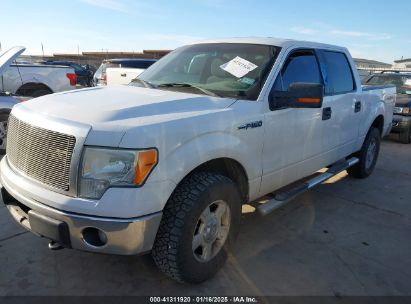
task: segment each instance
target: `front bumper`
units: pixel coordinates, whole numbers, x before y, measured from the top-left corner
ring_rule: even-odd
[[[405,131],[409,129],[411,125],[411,116],[395,115],[393,117],[392,125],[392,129],[391,131],[395,133],[400,133]]]
[[[124,255],[130,255],[144,253],[150,251],[153,245],[162,216],[162,211],[144,216],[133,218],[117,218],[93,216],[59,210],[46,205],[41,202],[23,195],[17,190],[19,185],[13,185],[9,179],[4,178],[2,171],[0,178],[2,186],[1,193],[3,200],[14,219],[25,228],[40,236],[50,239],[59,243],[65,247],[94,252]],[[93,242],[93,236],[90,236],[90,231],[101,231],[105,237],[105,242],[100,243]]]

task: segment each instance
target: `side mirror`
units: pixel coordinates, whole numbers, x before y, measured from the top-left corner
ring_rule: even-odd
[[[272,91],[269,98],[270,106],[270,110],[282,108],[321,108],[323,99],[324,91],[324,87],[322,84],[308,83],[290,83],[288,91]]]

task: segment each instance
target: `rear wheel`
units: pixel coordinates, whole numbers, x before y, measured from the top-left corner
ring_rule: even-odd
[[[401,143],[407,144],[411,143],[411,126],[409,127],[408,128],[408,129],[404,131],[399,134],[399,139]]]
[[[53,93],[52,92],[48,90],[44,89],[37,89],[32,92],[31,97],[35,97],[34,98],[42,96],[49,94]]]
[[[366,137],[362,147],[360,151],[354,155],[359,158],[359,162],[355,165],[347,170],[350,175],[357,178],[365,178],[369,176],[373,171],[375,167],[378,158],[380,147],[381,138],[379,130],[376,128],[372,127],[369,131]]]
[[[202,172],[193,174],[184,180],[171,197],[163,212],[163,216],[152,252],[154,260],[159,269],[177,281],[191,283],[199,283],[213,276],[224,264],[227,258],[227,251],[237,235],[241,213],[241,204],[240,195],[234,183],[226,177],[215,173]]]

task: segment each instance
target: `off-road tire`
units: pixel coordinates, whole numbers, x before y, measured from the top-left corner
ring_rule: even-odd
[[[153,258],[158,268],[176,281],[188,283],[200,283],[212,277],[224,264],[227,258],[227,254],[238,233],[240,217],[241,217],[241,203],[240,194],[236,186],[232,180],[224,176],[215,173],[207,172],[199,172],[191,175],[184,179],[174,192],[164,208],[161,222],[152,251]],[[224,200],[228,205],[230,209],[231,219],[228,237],[223,247],[212,259],[207,262],[200,262],[195,258],[192,247],[193,234],[200,216],[203,211],[208,205],[217,200]]]
[[[379,129],[372,127],[369,131],[362,146],[361,150],[357,152],[354,156],[359,158],[359,162],[355,165],[347,169],[348,174],[353,177],[358,178],[365,178],[369,176],[373,171],[375,167],[378,158],[380,147],[381,137]],[[366,163],[367,159],[367,152],[372,141],[375,140],[376,146],[376,150],[375,154],[373,161],[371,165],[367,167]]]
[[[402,143],[406,144],[410,144],[411,142],[411,125],[407,130],[400,133],[399,136],[399,141]]]

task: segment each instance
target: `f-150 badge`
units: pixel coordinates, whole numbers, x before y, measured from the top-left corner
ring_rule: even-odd
[[[238,127],[239,130],[244,130],[242,129],[246,130],[250,128],[256,128],[261,127],[263,123],[261,119],[260,121],[257,121],[246,123]]]

